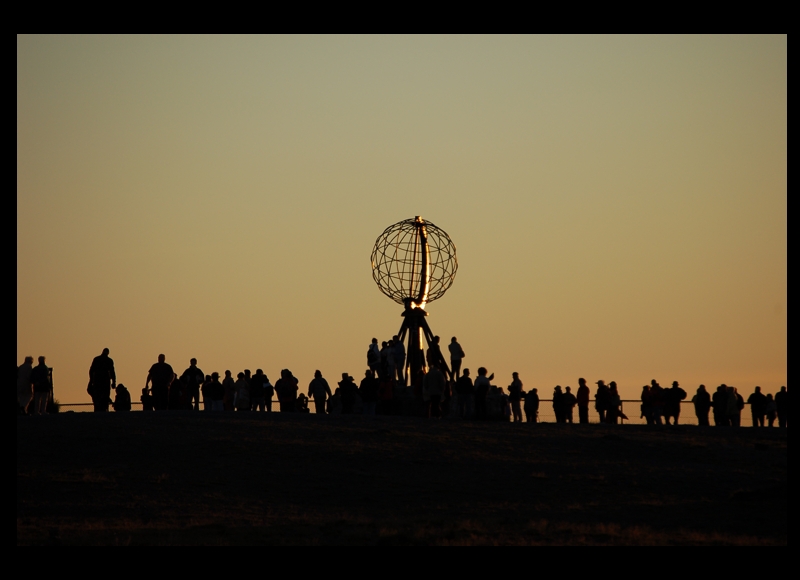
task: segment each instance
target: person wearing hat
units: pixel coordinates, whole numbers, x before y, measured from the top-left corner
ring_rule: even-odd
[[[208,384],[204,386],[206,390],[203,397],[207,397],[210,403],[210,411],[225,411],[224,405],[225,389],[219,379],[219,372],[213,372],[210,377],[211,379]]]
[[[597,390],[595,396],[595,408],[598,413],[600,423],[605,423],[607,418],[607,414],[609,403],[609,391],[603,380],[599,380],[595,383],[597,386]]]

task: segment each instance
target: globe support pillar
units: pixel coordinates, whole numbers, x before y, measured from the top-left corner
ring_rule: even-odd
[[[423,337],[429,349],[434,342],[434,336],[426,320],[427,312],[422,309],[408,306],[402,315],[403,319],[398,336],[400,342],[407,343],[406,350],[406,359],[405,376],[410,379],[412,385],[421,370],[427,372],[427,365],[422,341]],[[447,378],[453,380],[452,373],[446,363],[442,362],[442,370]]]

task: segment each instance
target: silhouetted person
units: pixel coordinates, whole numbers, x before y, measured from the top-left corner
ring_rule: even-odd
[[[34,402],[34,414],[39,415],[46,414],[47,410],[47,405],[50,394],[51,387],[50,380],[50,370],[45,363],[45,356],[39,356],[38,359],[39,364],[31,370],[30,380],[33,386]]]
[[[727,393],[727,405],[726,409],[728,422],[729,425],[736,427],[740,426],[741,420],[741,410],[744,405],[743,399],[740,403],[741,398],[737,393],[736,388],[732,386],[728,386]]]
[[[654,378],[652,381],[651,379],[650,394],[650,401],[652,412],[652,420],[653,424],[660,425],[662,424],[662,418],[664,414],[664,390]]]
[[[474,384],[475,392],[475,399],[476,417],[479,419],[488,419],[487,404],[487,396],[491,385],[491,381],[494,377],[494,373],[487,377],[487,369],[481,366],[478,370],[478,376],[475,380]]]
[[[619,419],[629,419],[622,410],[622,403],[620,395],[619,396],[617,385],[615,381],[611,381],[608,386],[608,407],[606,419],[608,423],[617,424]]]
[[[235,381],[230,370],[225,370],[225,377],[222,383],[224,391],[223,404],[225,411],[234,411],[235,409],[234,405],[236,389]]]
[[[269,376],[264,375],[264,397],[266,410],[267,414],[272,412],[272,408],[273,398],[275,394],[275,390],[268,377]]]
[[[576,394],[576,399],[579,415],[579,423],[583,424],[587,424],[589,420],[590,390],[584,378],[579,378],[579,387]]]
[[[203,409],[206,411],[211,411],[211,406],[210,399],[208,395],[208,389],[212,379],[210,375],[206,375],[204,380],[200,388],[201,396],[203,403]]]
[[[210,376],[210,381],[206,387],[206,396],[209,402],[210,410],[213,411],[224,411],[225,409],[224,405],[225,389],[219,379],[219,373],[213,372]]]
[[[182,410],[186,409],[188,401],[188,391],[186,385],[180,380],[176,374],[173,374],[173,380],[169,387],[169,410]]]
[[[552,406],[557,423],[565,423],[565,414],[563,396],[562,388],[559,384],[554,388],[554,392],[552,398]]]
[[[571,392],[571,388],[567,386],[563,395],[562,403],[564,410],[564,416],[565,422],[572,424],[573,422],[573,409],[577,403],[577,399]]]
[[[525,400],[524,409],[527,422],[532,423],[538,423],[538,413],[540,401],[537,388],[533,388],[529,392],[525,394]]]
[[[165,362],[165,355],[161,353],[158,357],[158,362],[151,366],[146,380],[145,389],[152,383],[151,391],[155,410],[167,410],[169,406],[169,393],[170,385],[175,375],[171,365]]]
[[[674,419],[673,424],[677,426],[680,414],[681,401],[686,398],[687,395],[685,391],[679,387],[678,381],[673,381],[671,388],[664,391],[664,414],[666,423],[670,425],[670,418]]]
[[[775,395],[774,399],[776,406],[776,411],[779,424],[779,427],[784,428],[788,427],[788,392],[786,386],[782,386],[779,392]]]
[[[362,414],[375,416],[378,398],[378,381],[371,370],[366,370],[365,377],[360,381],[359,392],[363,403]]]
[[[327,406],[327,410],[328,414],[333,415],[338,415],[342,414],[342,408],[340,388],[337,386],[333,394],[328,400]],[[387,376],[386,380],[389,380]]]
[[[308,404],[309,400],[302,392],[299,392],[295,404],[295,412],[302,413],[310,413]]]
[[[772,394],[766,394],[765,410],[765,414],[767,422],[769,427],[773,427],[775,420],[777,416],[777,408]]]
[[[715,426],[728,426],[727,415],[727,400],[728,402],[727,387],[725,384],[720,384],[712,396],[712,401],[713,415]]]
[[[747,402],[750,406],[753,427],[763,427],[764,425],[766,397],[761,391],[760,386],[756,386],[754,391],[748,398]]]
[[[650,385],[643,385],[640,398],[641,402],[640,407],[640,418],[644,418],[646,420],[646,424],[650,425],[653,424],[652,413],[652,408],[650,388]]]
[[[606,415],[608,407],[608,389],[603,380],[596,381],[597,389],[595,395],[595,408],[599,416],[600,423],[606,422]]]
[[[342,414],[353,414],[358,392],[358,388],[355,384],[354,379],[346,372],[342,374],[342,380],[338,382],[339,390],[341,394],[342,410]]]
[[[101,354],[94,358],[90,367],[89,373],[90,381],[90,393],[94,406],[94,412],[107,412],[109,407],[111,389],[116,386],[116,377],[113,360],[109,356],[109,348],[104,348]]]
[[[428,349],[426,352],[426,361],[429,368],[436,366],[444,374],[446,374],[445,369],[448,369],[441,351],[440,340],[440,336],[434,336],[433,340],[429,345]]]
[[[693,396],[692,401],[698,421],[698,426],[709,426],[709,411],[711,407],[711,399],[710,395],[706,390],[705,386],[701,384],[698,388],[696,394]]]
[[[17,379],[18,409],[18,414],[27,414],[28,407],[33,399],[33,385],[31,381],[31,375],[33,368],[33,356],[26,356],[22,365],[18,366]]]
[[[251,407],[250,400],[250,386],[246,379],[246,375],[242,372],[237,373],[237,379],[235,385],[236,388],[234,405],[237,411],[243,412],[246,411],[250,411]]]
[[[251,409],[254,411],[258,411],[265,412],[266,405],[265,396],[265,385],[267,378],[264,374],[262,369],[257,369],[256,374],[250,379],[251,395]]]
[[[390,359],[392,355],[392,352],[387,341],[383,341],[381,344],[380,357],[380,377],[387,377],[392,378],[389,373],[390,363]]]
[[[445,387],[446,380],[443,374],[438,367],[434,366],[429,369],[424,379],[423,386],[423,392],[427,395],[428,405],[427,416],[430,418],[437,418],[441,417],[441,410],[440,406]]]
[[[326,379],[323,378],[321,371],[315,370],[314,377],[309,384],[308,391],[308,397],[313,398],[316,414],[325,414],[326,404],[327,399],[333,395]]]
[[[123,412],[130,411],[132,404],[130,394],[126,387],[121,383],[115,387],[115,398],[113,404],[114,412]]]
[[[406,356],[405,346],[396,334],[393,338],[393,352],[395,368],[395,373],[397,381],[402,385],[406,384],[405,368]]]
[[[379,374],[380,372],[380,366],[381,356],[377,338],[373,338],[371,343],[368,348],[367,357],[367,364],[370,369]]]
[[[523,385],[519,378],[518,372],[512,372],[512,382],[508,387],[508,398],[510,405],[513,418],[513,422],[523,422],[522,415],[521,405]]]
[[[181,382],[185,385],[188,401],[187,405],[190,409],[193,405],[194,410],[199,410],[200,396],[200,388],[204,381],[205,374],[197,366],[197,360],[193,357],[190,361],[190,367],[187,368],[180,377]]]
[[[142,402],[143,411],[154,411],[153,401],[153,397],[150,393],[148,388],[143,388],[140,398],[141,404]]]
[[[458,397],[458,416],[467,419],[472,418],[475,400],[475,389],[471,378],[469,369],[465,368],[461,376],[457,379],[455,387]]]
[[[455,336],[451,338],[451,342],[448,347],[450,353],[451,367],[453,377],[457,380],[460,375],[462,360],[465,356],[465,354],[461,346],[458,342]]]
[[[281,413],[291,412],[295,412],[296,396],[298,389],[297,380],[288,369],[281,370],[281,378],[275,383],[275,389],[279,402]]]

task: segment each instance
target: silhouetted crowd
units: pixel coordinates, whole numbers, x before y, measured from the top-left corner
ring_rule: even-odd
[[[333,390],[320,371],[316,370],[306,392],[301,392],[298,379],[286,368],[274,385],[262,370],[237,372],[236,380],[228,369],[222,379],[217,371],[205,376],[194,358],[179,376],[162,353],[150,368],[140,398],[143,411],[182,410],[200,410],[213,411],[272,412],[275,398],[282,413],[308,413],[311,400],[317,414],[409,415],[538,423],[540,400],[536,387],[525,392],[518,373],[514,372],[506,389],[492,384],[494,377],[485,367],[478,368],[474,382],[469,368],[461,368],[465,353],[454,336],[448,346],[450,365],[444,358],[437,335],[425,354],[428,369],[406,377],[406,353],[402,340],[396,336],[380,344],[373,338],[367,352],[367,368],[360,382],[344,372]],[[742,410],[749,404],[753,427],[788,426],[788,399],[785,385],[775,394],[763,394],[758,386],[745,402],[735,387],[721,384],[711,396],[701,384],[691,400],[699,425],[708,426],[711,412],[715,426],[740,426]],[[551,401],[557,423],[573,423],[577,407],[579,423],[589,423],[589,411],[592,403],[601,423],[617,424],[626,419],[616,382],[597,381],[593,397],[585,379],[579,378],[576,393],[568,387],[555,386]],[[123,384],[117,384],[113,361],[105,348],[91,363],[87,389],[96,412],[107,412],[111,406],[117,412],[131,411],[131,394]],[[33,357],[27,357],[18,370],[18,412],[25,414],[45,414],[52,399],[52,373],[41,356],[37,367],[33,367]],[[670,388],[662,388],[656,380],[642,387],[640,415],[648,425],[678,425],[681,413],[681,404],[688,396],[676,380]]]

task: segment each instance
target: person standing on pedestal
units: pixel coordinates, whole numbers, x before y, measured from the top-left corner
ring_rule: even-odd
[[[455,336],[451,338],[451,342],[448,346],[450,353],[452,374],[455,380],[459,379],[462,362],[462,359],[466,356],[461,346],[457,341]]]

